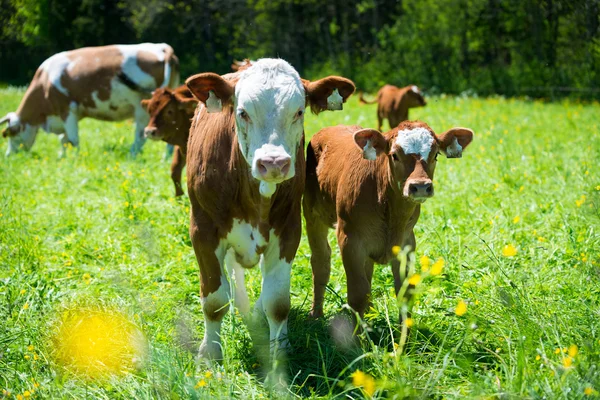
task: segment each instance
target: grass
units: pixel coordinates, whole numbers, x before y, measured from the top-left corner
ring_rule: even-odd
[[[417,228],[417,259],[424,255],[445,261],[443,274],[420,282],[413,312],[414,326],[404,353],[395,352],[388,332],[397,325],[398,306],[392,293],[393,283],[390,267],[377,265],[374,277],[374,307],[365,319],[372,328],[371,340],[363,337],[358,347],[340,345],[330,333],[344,323],[338,315],[346,298],[345,279],[335,240],[332,277],[326,300],[326,320],[308,321],[311,296],[310,250],[304,236],[294,263],[292,280],[291,351],[287,370],[288,396],[358,398],[369,396],[389,398],[581,398],[598,395],[600,350],[600,173],[600,109],[598,104],[552,103],[522,99],[442,97],[430,98],[426,108],[411,111],[411,118],[426,120],[438,133],[456,125],[473,128],[476,138],[460,160],[440,159],[436,173],[436,197],[425,204]],[[225,359],[222,365],[197,364],[195,356],[203,330],[197,266],[188,235],[189,199],[175,199],[162,143],[147,143],[144,153],[132,161],[127,156],[134,132],[130,122],[110,124],[86,119],[80,123],[81,149],[60,160],[58,137],[41,133],[32,151],[0,161],[0,373],[0,397],[77,398],[259,398],[272,396],[261,379],[261,365],[252,350],[250,337],[239,315],[227,314],[223,328]],[[144,364],[119,377],[90,380],[74,374],[57,365],[51,338],[63,314],[78,307],[116,310],[139,325],[149,345]],[[360,106],[354,97],[343,111],[307,117],[306,130],[308,137],[320,128],[339,123],[375,126],[375,106]],[[0,115],[15,110],[24,91],[10,88],[0,90]],[[258,298],[261,273],[256,269],[247,272],[250,297]],[[454,313],[461,300],[468,306],[463,316]],[[503,256],[504,246],[515,246],[515,256]]]

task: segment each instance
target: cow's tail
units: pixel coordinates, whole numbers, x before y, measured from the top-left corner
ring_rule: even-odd
[[[364,98],[363,94],[364,94],[361,90],[359,93],[359,103],[366,104],[373,104],[377,103],[378,100],[376,99],[372,101],[368,101]]]
[[[165,57],[164,76],[163,83],[161,87],[166,87],[175,88],[179,86],[180,82],[179,61],[173,50],[169,45],[165,50]]]

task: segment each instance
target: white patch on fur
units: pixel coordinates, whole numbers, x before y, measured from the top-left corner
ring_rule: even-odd
[[[210,92],[209,90],[209,95],[206,101],[207,112],[210,113],[222,112],[222,103],[221,99],[218,98],[212,90]]]
[[[41,64],[40,68],[46,72],[48,76],[48,81],[60,92],[67,96],[69,95],[67,89],[62,86],[61,79],[62,75],[72,62],[68,57],[68,52],[62,52],[54,55],[47,59]]]
[[[259,185],[259,191],[262,197],[270,198],[274,193],[276,190],[276,184],[274,183],[270,183],[265,181],[261,181]]]
[[[411,90],[415,93],[419,94],[420,93],[419,89],[416,85],[412,85],[411,88]]]
[[[233,286],[232,295],[235,307],[239,310],[240,314],[247,315],[250,311],[249,298],[245,286],[245,274],[244,269],[237,261],[235,257],[235,253],[233,249],[229,249],[225,258],[225,263],[231,286]]]
[[[265,239],[261,234],[258,229],[245,221],[234,219],[232,227],[225,239],[228,247],[232,248],[236,255],[239,263],[246,267],[251,267],[259,263],[260,258],[260,254],[256,251],[258,246],[265,246],[267,243]]]
[[[363,158],[371,161],[376,160],[377,156],[376,149],[372,146],[370,138],[366,143],[365,147],[363,149]]]
[[[405,154],[418,154],[425,160],[427,160],[429,155],[434,138],[433,137],[429,130],[420,127],[409,130],[403,130],[399,131],[396,141],[396,145],[400,146],[403,150]]]
[[[462,157],[462,147],[458,142],[456,138],[457,137],[454,137],[452,143],[448,146],[446,147],[445,152],[446,156],[449,158],[458,158]]]
[[[159,62],[165,62],[165,49],[169,46],[165,44],[143,43],[142,44],[132,45],[118,45],[116,46],[122,54],[124,58],[121,67],[122,70],[125,75],[134,82],[141,87],[148,90],[152,90],[159,86],[159,83],[155,81],[154,77],[144,72],[137,64],[137,53],[141,51],[150,52],[157,58]],[[167,73],[165,67],[165,76],[161,85],[161,87],[168,85]],[[170,77],[170,70],[169,72],[169,79]]]
[[[18,115],[14,112],[9,112],[6,116],[7,119],[8,117],[8,127],[10,128],[18,126],[20,123],[20,119]]]
[[[343,98],[339,93],[337,87],[327,99],[327,109],[330,110],[342,110],[343,108]]]
[[[240,73],[240,78],[235,87],[234,108],[236,115],[236,132],[241,152],[250,166],[253,177],[258,180],[262,179],[257,162],[261,155],[259,149],[268,144],[273,152],[268,155],[275,157],[291,157],[291,165],[287,174],[283,179],[291,179],[295,174],[295,160],[298,147],[302,138],[303,130],[303,118],[296,118],[297,111],[304,110],[305,102],[305,91],[297,71],[285,61],[280,59],[260,59],[247,69]],[[240,116],[242,110],[248,114],[249,122]]]

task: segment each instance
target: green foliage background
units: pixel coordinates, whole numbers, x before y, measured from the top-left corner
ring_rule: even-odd
[[[330,0],[190,0],[0,0],[0,81],[22,85],[27,83],[41,62],[54,53],[83,46],[149,41],[170,43],[180,57],[184,76],[203,71],[228,72],[232,59],[280,56],[289,61],[305,76],[312,77],[334,72],[351,78],[364,90],[375,90],[384,83],[403,85],[415,83],[435,92],[456,93],[471,90],[481,94],[527,95],[546,97],[568,94],[589,98],[600,97],[600,0]]]

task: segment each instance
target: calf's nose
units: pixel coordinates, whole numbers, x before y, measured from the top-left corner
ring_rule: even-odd
[[[144,130],[144,136],[147,138],[151,139],[155,137],[157,133],[157,128],[155,127],[146,127]]]
[[[425,199],[433,196],[433,186],[432,182],[414,182],[410,183],[408,188],[409,196],[416,199]]]
[[[257,160],[258,171],[261,177],[265,179],[271,179],[284,178],[288,173],[290,169],[291,163],[291,157],[287,156],[264,156]]]

